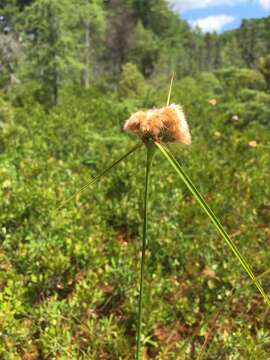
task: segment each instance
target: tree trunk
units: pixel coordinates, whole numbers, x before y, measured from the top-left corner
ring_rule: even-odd
[[[89,88],[90,84],[90,25],[88,21],[86,21],[85,24],[85,66],[83,78],[85,88]]]
[[[51,60],[50,71],[50,76],[49,76],[51,84],[51,97],[52,105],[57,105],[58,101],[58,97],[59,77],[58,71],[57,56],[57,51],[56,47],[58,38],[59,31],[58,26],[58,19],[52,6],[53,5],[49,5],[49,9],[48,13],[49,17],[49,44],[51,48],[51,57],[50,62]]]

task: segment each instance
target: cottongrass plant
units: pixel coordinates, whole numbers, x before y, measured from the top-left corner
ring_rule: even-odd
[[[140,279],[137,317],[136,356],[136,360],[141,360],[141,333],[143,313],[144,281],[147,241],[148,209],[148,193],[151,167],[153,158],[156,151],[160,152],[164,158],[171,166],[185,185],[204,212],[208,217],[218,232],[229,247],[261,295],[267,305],[270,306],[270,299],[264,290],[260,282],[260,277],[255,276],[250,265],[241,253],[201,194],[173,154],[167,146],[168,143],[191,144],[191,137],[188,124],[183,110],[180,105],[170,104],[170,100],[173,81],[172,77],[166,106],[160,109],[152,109],[145,111],[140,111],[133,114],[126,122],[124,126],[124,130],[140,138],[140,142],[120,158],[104,169],[101,173],[91,180],[83,187],[60,205],[56,210],[60,210],[65,204],[73,199],[104,176],[117,165],[137,150],[144,144],[146,148],[146,161],[143,218],[143,226],[141,252]],[[200,354],[200,359],[205,349],[205,343]]]

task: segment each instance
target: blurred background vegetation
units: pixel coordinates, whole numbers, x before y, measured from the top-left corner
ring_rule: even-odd
[[[173,88],[172,101],[183,105],[192,131],[193,143],[190,147],[172,145],[172,150],[219,217],[258,275],[267,270],[270,262],[270,195],[269,178],[270,156],[270,18],[243,21],[239,29],[219,34],[205,34],[193,29],[168,7],[166,0],[19,0],[1,0],[0,11],[0,326],[0,358],[9,360],[64,359],[133,359],[135,347],[135,327],[137,306],[145,153],[144,148],[122,163],[92,191],[87,190],[59,212],[54,212],[57,206],[102,170],[107,162],[118,158],[134,145],[134,140],[122,132],[122,125],[132,112],[140,109],[165,105],[171,73],[175,71],[176,80]],[[267,360],[270,354],[269,311],[239,265],[187,191],[158,155],[155,160],[151,182],[149,244],[147,263],[147,289],[144,331],[145,359],[198,359],[204,343],[203,359],[236,359]],[[267,275],[263,278],[264,288],[270,292],[270,279]]]

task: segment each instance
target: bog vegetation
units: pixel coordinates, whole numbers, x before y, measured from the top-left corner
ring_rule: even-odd
[[[136,140],[122,131],[124,122],[136,110],[165,106],[171,71],[176,73],[171,102],[183,105],[192,132],[192,146],[172,145],[171,150],[197,186],[247,260],[269,294],[270,195],[269,178],[270,156],[270,18],[244,21],[239,29],[221,35],[203,34],[198,30],[193,30],[170,9],[164,0],[147,1],[125,0],[71,2],[67,0],[3,1],[0,6],[0,328],[0,359],[133,359],[135,347],[145,168],[145,149],[141,148],[116,167],[93,188],[89,188],[58,211],[57,207],[107,166],[134,146]],[[158,153],[153,161],[149,195],[149,217],[145,305],[142,329],[145,359],[236,359],[267,360],[270,352],[269,311],[256,289],[187,190]]]

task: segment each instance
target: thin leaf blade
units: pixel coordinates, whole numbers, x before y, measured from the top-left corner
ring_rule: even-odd
[[[161,144],[156,142],[156,145],[164,156],[175,170],[178,175],[187,187],[202,209],[208,216],[211,221],[214,225],[216,229],[220,234],[232,251],[240,263],[255,285],[267,304],[270,306],[270,300],[268,296],[265,292],[262,286],[254,274],[249,264],[245,258],[241,254],[234,242],[233,242],[215,214],[206,202],[191,180],[185,172],[179,163],[173,155],[165,146]]]
[[[73,200],[76,196],[80,194],[92,185],[93,185],[104,176],[117,165],[130,155],[136,151],[136,150],[142,146],[142,143],[140,142],[125,154],[117,160],[115,161],[107,167],[99,174],[93,178],[88,181],[82,188],[77,191],[67,199],[58,206],[55,210],[55,212],[57,212],[61,210],[66,204]]]

